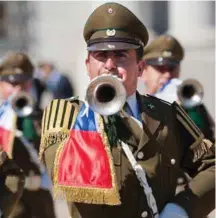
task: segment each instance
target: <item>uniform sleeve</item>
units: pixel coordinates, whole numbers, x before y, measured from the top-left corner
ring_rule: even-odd
[[[196,126],[181,107],[177,103],[173,103],[176,110],[177,126],[180,133],[180,146],[184,146],[184,154],[182,158],[181,167],[184,171],[188,173],[192,178],[188,185],[186,185],[183,191],[176,195],[173,201],[181,206],[186,210],[190,217],[195,217],[194,214],[199,209],[200,214],[207,215],[211,210],[211,205],[214,205],[214,201],[215,179],[215,146],[209,140],[205,139],[202,133]]]

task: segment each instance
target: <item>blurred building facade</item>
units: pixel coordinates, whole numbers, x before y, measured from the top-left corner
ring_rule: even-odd
[[[30,56],[36,61],[44,59],[54,61],[60,69],[68,73],[75,86],[76,94],[84,98],[86,89],[89,81],[86,71],[84,63],[87,52],[82,33],[85,22],[94,9],[106,1],[66,1],[62,2],[58,1],[12,2],[0,2],[0,56],[9,50],[20,50],[29,52]],[[215,37],[215,1],[117,1],[126,6],[135,13],[140,20],[145,24],[150,32],[150,41],[159,34],[169,33],[176,37],[182,44],[185,48],[185,58],[182,64],[181,75],[181,79],[192,78],[196,78],[203,84],[205,94],[204,101],[212,116],[215,117]],[[143,85],[139,83],[140,92],[144,90]]]

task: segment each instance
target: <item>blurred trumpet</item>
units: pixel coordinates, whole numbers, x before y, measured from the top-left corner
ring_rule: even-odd
[[[192,108],[197,106],[201,104],[203,99],[204,93],[203,87],[202,87],[201,83],[194,79],[188,79],[184,81],[178,86],[177,93],[178,98],[182,105],[186,108]]]
[[[33,112],[34,108],[34,101],[32,97],[26,92],[23,91],[16,94],[10,99],[10,103],[13,109],[17,115],[19,117],[23,117],[28,116]]]
[[[86,92],[86,99],[88,103],[90,108],[94,111],[102,115],[108,116],[116,113],[121,110],[126,101],[126,91],[123,84],[119,78],[115,76],[111,75],[101,75],[92,80],[89,85]]]

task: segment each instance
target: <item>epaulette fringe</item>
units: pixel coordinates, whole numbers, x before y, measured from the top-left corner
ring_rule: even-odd
[[[193,161],[194,162],[195,162],[201,158],[206,154],[210,152],[208,151],[212,148],[213,144],[210,140],[207,139],[203,139],[201,143],[197,146],[193,148],[192,149],[194,154]]]

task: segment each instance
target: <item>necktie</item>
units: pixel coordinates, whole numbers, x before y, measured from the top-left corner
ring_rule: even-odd
[[[140,115],[138,113],[137,116],[134,114],[129,104],[126,102],[123,108],[124,110],[125,111],[131,116],[133,117],[140,122],[142,122],[141,119]]]
[[[130,116],[134,116],[131,108],[129,104],[126,102],[123,108]]]

